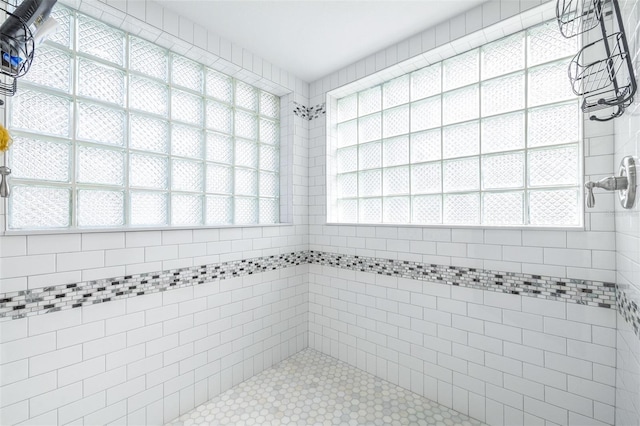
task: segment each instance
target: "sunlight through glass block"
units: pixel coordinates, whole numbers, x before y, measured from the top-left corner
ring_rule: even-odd
[[[528,66],[532,66],[569,56],[573,57],[577,52],[579,48],[578,43],[578,37],[566,38],[560,33],[558,26],[555,22],[548,22],[529,29],[527,32],[528,58]]]
[[[438,193],[442,191],[442,186],[441,182],[442,178],[441,166],[440,161],[436,163],[432,163],[417,165],[413,165],[411,168],[411,194],[423,194]]]
[[[125,73],[115,68],[106,66],[81,58],[78,61],[78,93],[79,95],[116,104],[122,107],[124,106],[125,92]]]
[[[371,171],[359,172],[358,177],[359,190],[358,195],[361,197],[365,197],[378,196],[382,195],[382,170],[372,170]]]
[[[436,96],[423,101],[417,102],[411,104],[411,132],[429,129],[441,126],[441,100],[440,96]]]
[[[353,145],[352,147],[342,148],[337,151],[337,169],[338,173],[342,173],[347,172],[354,171],[358,169],[358,147]]]
[[[410,75],[403,75],[405,76],[398,77],[388,82],[383,85],[383,108],[386,109],[409,102],[410,98]]]
[[[359,145],[359,169],[364,170],[374,168],[378,168],[382,167],[382,144],[379,142],[373,142],[371,143]]]
[[[382,107],[382,93],[381,86],[376,86],[358,93],[358,105],[359,109],[358,112],[359,116],[364,116],[373,113],[381,111]]]
[[[443,189],[445,193],[456,191],[474,191],[479,189],[479,159],[475,157],[466,159],[447,161],[443,162]]]
[[[94,104],[86,104],[78,101],[78,112],[77,137],[80,139],[104,143],[112,145],[123,146],[125,142],[125,119],[126,115],[124,111],[111,109],[98,106]]]
[[[534,68],[529,69],[528,74],[528,106],[534,106],[576,98],[571,89],[571,84],[569,84],[567,75],[568,61],[562,61],[549,64]]]
[[[166,117],[168,116],[169,96],[168,87],[164,84],[153,81],[148,79],[135,76],[130,76],[129,93],[129,104],[130,108],[148,112]]]
[[[511,36],[503,38],[485,45],[481,49],[481,65],[482,79],[487,79],[495,77],[519,70],[524,69],[525,65],[525,32],[520,32]]]
[[[411,75],[411,100],[414,101],[438,94],[441,92],[441,63],[437,63],[413,72]]]
[[[167,82],[168,56],[166,50],[158,46],[135,37],[129,37],[129,67],[133,70],[158,79]]]
[[[65,98],[36,92],[28,90],[21,90],[11,99],[12,106],[10,118],[10,127],[13,129],[20,129],[29,130],[36,133],[67,137],[69,136],[71,111],[71,105],[69,100]]]
[[[164,153],[168,153],[169,143],[169,124],[164,120],[157,119],[134,114],[130,114],[130,136],[129,147],[135,149]]]
[[[11,196],[9,199],[9,229],[16,229],[67,228],[70,224],[70,190],[67,188],[50,188],[48,187],[13,185],[11,189]]]
[[[498,226],[501,225],[524,225],[524,192],[505,192],[503,193],[483,193],[482,200],[482,224]]]
[[[69,182],[70,178],[70,159],[71,147],[69,142],[61,142],[36,139],[18,136],[13,137],[14,142],[9,151],[9,165],[12,171],[11,176],[18,179],[28,179],[45,180],[61,182]]]
[[[375,140],[380,139],[382,135],[381,130],[382,123],[381,122],[381,113],[377,113],[367,116],[363,117],[358,120],[358,142],[362,143]]]
[[[233,164],[233,150],[234,152],[233,139],[231,136],[210,132],[206,132],[206,160],[226,164]]]
[[[277,173],[260,172],[259,177],[259,193],[260,197],[265,197],[274,198],[279,195],[279,177]]]
[[[343,147],[359,143],[358,142],[358,120],[353,120],[348,122],[342,123],[337,126],[337,135],[338,147]]]
[[[359,223],[380,223],[382,220],[382,199],[378,198],[368,198],[366,199],[361,199],[359,202]]]
[[[206,73],[206,95],[230,104],[233,102],[233,85],[232,78],[228,76],[207,68]]]
[[[77,147],[78,154],[77,175],[77,181],[81,183],[100,184],[122,186],[124,183],[124,164],[125,158],[124,151],[97,148],[93,147],[81,145]]]
[[[582,114],[576,102],[539,108],[529,110],[528,131],[528,147],[534,147],[575,142],[580,141],[580,125]]]
[[[235,96],[235,103],[238,107],[252,111],[257,111],[258,105],[258,94],[257,89],[250,85],[242,82],[236,79]]]
[[[409,162],[409,135],[383,140],[383,166],[385,167],[408,164]]]
[[[264,143],[273,144],[279,144],[279,122],[260,118],[260,141]]]
[[[279,200],[277,199],[259,198],[259,223],[263,224],[267,223],[271,224],[279,222]]]
[[[168,163],[168,157],[131,153],[129,157],[129,186],[134,187],[153,189],[167,189],[169,172]]]
[[[182,91],[173,89],[171,93],[171,113],[172,119],[181,121],[195,125],[202,125],[203,121],[203,111],[202,98],[198,96],[192,95]]]
[[[196,158],[202,158],[203,154],[203,136],[202,131],[197,128],[176,124],[172,126],[171,141],[171,154],[177,156]]]
[[[260,91],[260,114],[269,117],[278,119],[280,116],[280,98],[268,92]]]
[[[409,197],[390,197],[383,199],[383,222],[386,223],[399,223],[397,224],[409,223],[410,219],[410,201]]]
[[[110,191],[78,190],[77,222],[79,227],[112,227],[124,225],[124,192],[120,191]]]
[[[58,24],[56,30],[48,37],[47,41],[51,43],[57,43],[67,48],[71,48],[71,30],[74,23],[74,19],[70,10],[57,3],[53,8],[50,17],[54,19]]]
[[[202,196],[198,195],[172,194],[171,199],[171,224],[174,226],[179,226],[198,225],[202,224],[203,213]]]
[[[270,171],[275,171],[279,170],[279,151],[275,147],[264,145],[260,145],[260,169]]]
[[[258,148],[257,144],[253,142],[240,139],[235,139],[235,165],[254,168],[258,168]]]
[[[257,223],[259,218],[258,213],[258,200],[255,198],[243,198],[239,197],[235,199],[234,218],[234,224],[246,224]]]
[[[394,109],[383,111],[383,135],[385,138],[403,134],[409,133],[409,106],[405,105]]]
[[[337,180],[337,188],[338,198],[354,197],[358,196],[358,177],[357,173],[350,173],[348,174],[338,175]]]
[[[478,48],[470,51],[453,57],[442,62],[443,70],[443,90],[447,91],[478,82],[479,78],[479,53]]]
[[[482,153],[487,153],[512,150],[524,148],[525,144],[525,116],[524,112],[519,112],[511,114],[504,115],[483,119],[481,125],[481,149]]]
[[[258,125],[257,116],[251,113],[243,112],[245,111],[236,110],[235,115],[235,135],[244,138],[254,140],[258,140]]]
[[[231,194],[233,191],[233,169],[230,167],[213,164],[207,164],[206,187],[206,193]]]
[[[32,64],[28,72],[23,78],[24,81],[28,81],[36,84],[67,92],[71,90],[71,77],[72,67],[71,56],[67,53],[46,45],[38,46],[38,53],[34,57]]]
[[[547,149],[531,150],[528,152],[529,186],[575,185],[579,185],[579,166],[578,145],[571,145]]]
[[[163,225],[167,225],[167,204],[168,198],[166,193],[146,192],[131,191],[130,196],[130,206],[131,224],[135,226]]]
[[[231,224],[233,221],[232,197],[206,196],[206,225],[227,224]]]
[[[248,169],[244,169],[236,168],[234,182],[235,180],[235,194],[239,195],[258,196],[258,176],[257,171]]]
[[[411,222],[418,224],[438,224],[442,223],[442,195],[433,195],[431,196],[417,196],[412,198],[412,217]]]
[[[551,190],[529,191],[529,222],[533,225],[558,226],[572,226],[579,225],[579,198],[578,191],[574,189],[568,190]]]
[[[480,141],[479,138],[479,121],[474,121],[458,125],[444,127],[442,131],[443,143],[443,158],[450,158],[461,157],[478,154]]]
[[[359,94],[355,93],[351,95],[338,100],[337,105],[337,122],[339,123],[353,119],[358,116],[358,95]]]
[[[203,165],[201,162],[173,159],[172,162],[171,187],[172,190],[192,192],[201,192],[203,189]]]
[[[444,223],[460,225],[477,225],[480,221],[480,208],[479,193],[473,193],[471,194],[453,194],[444,196]]]
[[[233,130],[233,110],[228,106],[212,101],[206,101],[206,122],[207,128],[229,134],[231,134]]]
[[[525,96],[525,83],[524,74],[519,73],[482,83],[481,88],[481,110],[483,116],[494,115],[513,111],[524,108]]]
[[[524,152],[518,152],[500,155],[483,156],[482,161],[482,189],[520,188],[524,186]]]
[[[439,129],[429,131],[411,134],[411,163],[417,163],[441,159],[441,130]]]
[[[338,200],[338,221],[344,223],[358,223],[358,200]]]
[[[178,55],[172,55],[172,83],[175,85],[181,86],[197,92],[201,92],[203,83],[203,74],[202,65]]]
[[[124,33],[107,25],[90,18],[86,15],[78,14],[78,35],[77,39],[78,45],[78,50],[121,66],[124,65],[124,51],[125,37]]]
[[[451,124],[474,119],[479,118],[479,89],[477,85],[476,85],[443,94],[443,125]]]
[[[387,196],[390,195],[398,195],[407,194],[410,192],[409,185],[409,167],[395,167],[393,168],[387,168],[383,169],[383,195]]]

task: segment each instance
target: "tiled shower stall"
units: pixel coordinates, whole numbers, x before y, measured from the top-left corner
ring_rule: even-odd
[[[164,424],[306,349],[312,349],[490,425],[640,425],[640,209],[622,210],[612,192],[597,191],[595,209],[585,209],[583,229],[549,229],[327,224],[327,147],[331,140],[332,105],[344,87],[355,82],[359,89],[391,78],[555,17],[554,2],[492,0],[314,82],[307,82],[151,1],[127,2],[65,0],[65,5],[280,96],[280,225],[94,232],[7,232],[0,237],[0,424]],[[583,120],[584,180],[597,180],[615,173],[622,156],[640,156],[640,104],[636,101],[621,118],[604,123]],[[636,69],[640,52],[640,1],[620,0]],[[8,214],[5,202],[0,207],[3,225]]]

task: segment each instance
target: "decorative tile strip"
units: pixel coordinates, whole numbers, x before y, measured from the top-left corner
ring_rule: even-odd
[[[297,116],[310,121],[318,118],[322,115],[326,114],[326,107],[325,103],[319,104],[315,106],[309,107],[305,107],[305,106],[294,101],[295,109],[294,107],[293,113]]]
[[[170,289],[198,285],[215,280],[233,278],[263,272],[291,267],[308,263],[308,251],[292,253],[207,265],[149,273],[56,286],[10,293],[0,294],[0,318],[10,318],[14,319],[64,310],[169,290]]]
[[[633,300],[630,296],[634,290],[621,285],[616,285],[617,295],[617,305],[618,311],[625,320],[633,329],[636,336],[640,338],[640,310],[637,301]]]
[[[11,293],[0,294],[0,318],[10,318],[15,319],[75,308],[179,288],[197,285],[215,280],[231,278],[306,264],[317,264],[352,270],[492,291],[561,301],[605,308],[616,308],[616,286],[612,283],[562,278],[461,267],[429,264],[390,259],[385,259],[312,251],[299,252],[150,273],[48,287]],[[637,303],[617,300],[620,311],[628,312],[637,334],[640,322]]]
[[[503,272],[472,268],[438,265],[389,259],[384,259],[311,251],[308,257],[310,263],[330,266],[345,269],[434,282],[457,286],[481,289],[490,291],[536,297],[551,300],[557,300],[586,305],[607,308],[615,308],[616,299],[615,284],[610,283],[507,272]]]

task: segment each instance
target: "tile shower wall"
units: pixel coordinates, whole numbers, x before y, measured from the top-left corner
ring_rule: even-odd
[[[616,204],[615,210],[617,281],[620,293],[627,301],[627,309],[635,304],[635,309],[624,310],[625,315],[618,313],[616,404],[616,422],[621,425],[629,425],[640,424],[640,331],[637,327],[640,323],[640,250],[640,206],[637,202],[633,209],[625,210]],[[615,150],[614,163],[616,167],[624,156],[632,155],[640,159],[640,103],[636,95],[636,100],[621,118],[615,120]],[[637,77],[640,69],[640,0],[621,0],[620,5],[626,18],[625,27]]]
[[[0,424],[32,423],[49,424],[76,422],[88,424],[162,424],[224,390],[307,346],[307,268],[306,264],[142,296],[31,317],[0,321]],[[19,292],[53,286],[79,283],[308,250],[307,145],[309,121],[293,115],[294,102],[308,106],[308,84],[276,66],[150,1],[90,1],[68,0],[63,3],[245,81],[281,94],[282,179],[280,192],[284,202],[281,213],[286,225],[210,229],[0,236],[0,293]],[[0,204],[0,223],[5,224],[4,204]]]
[[[310,346],[393,381],[455,409],[492,424],[614,424],[615,389],[615,311],[515,295],[494,294],[490,292],[335,269],[330,266],[310,265]],[[615,282],[615,237],[613,216],[614,194],[596,193],[596,207],[585,212],[585,229],[576,231],[330,225],[326,225],[326,120],[323,116],[311,121],[309,157],[310,165],[310,250],[489,270],[540,275],[549,277]],[[492,1],[355,63],[311,84],[311,105],[324,102],[329,91],[450,43],[461,52],[465,45],[454,40],[485,28],[489,33],[506,31],[492,25],[529,9],[540,20],[553,18],[555,2],[525,1]],[[585,180],[599,179],[613,173],[613,124],[584,121]],[[530,21],[511,19],[508,27],[515,31]]]

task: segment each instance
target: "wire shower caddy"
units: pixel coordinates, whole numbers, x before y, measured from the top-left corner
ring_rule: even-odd
[[[557,0],[556,13],[560,31],[565,38],[575,37],[593,30],[599,31],[601,38],[582,47],[570,62],[568,73],[573,92],[583,97],[582,108],[583,112],[592,114],[589,119],[596,121],[607,121],[622,115],[627,107],[632,104],[637,87],[632,60],[624,30],[623,20],[617,0]],[[614,108],[609,116],[599,117],[593,113],[606,108]],[[606,21],[610,15],[611,22]]]
[[[13,13],[18,4],[13,0],[0,0],[0,14],[5,20],[9,17],[15,18],[19,24],[20,28],[19,32],[24,36],[16,37],[8,34],[0,33],[0,75],[2,75],[0,82],[0,94],[8,96],[13,96],[17,90],[17,79],[25,75],[29,70],[33,60],[35,48],[35,42],[32,32],[24,20]],[[14,60],[11,58],[21,58],[21,60]]]

